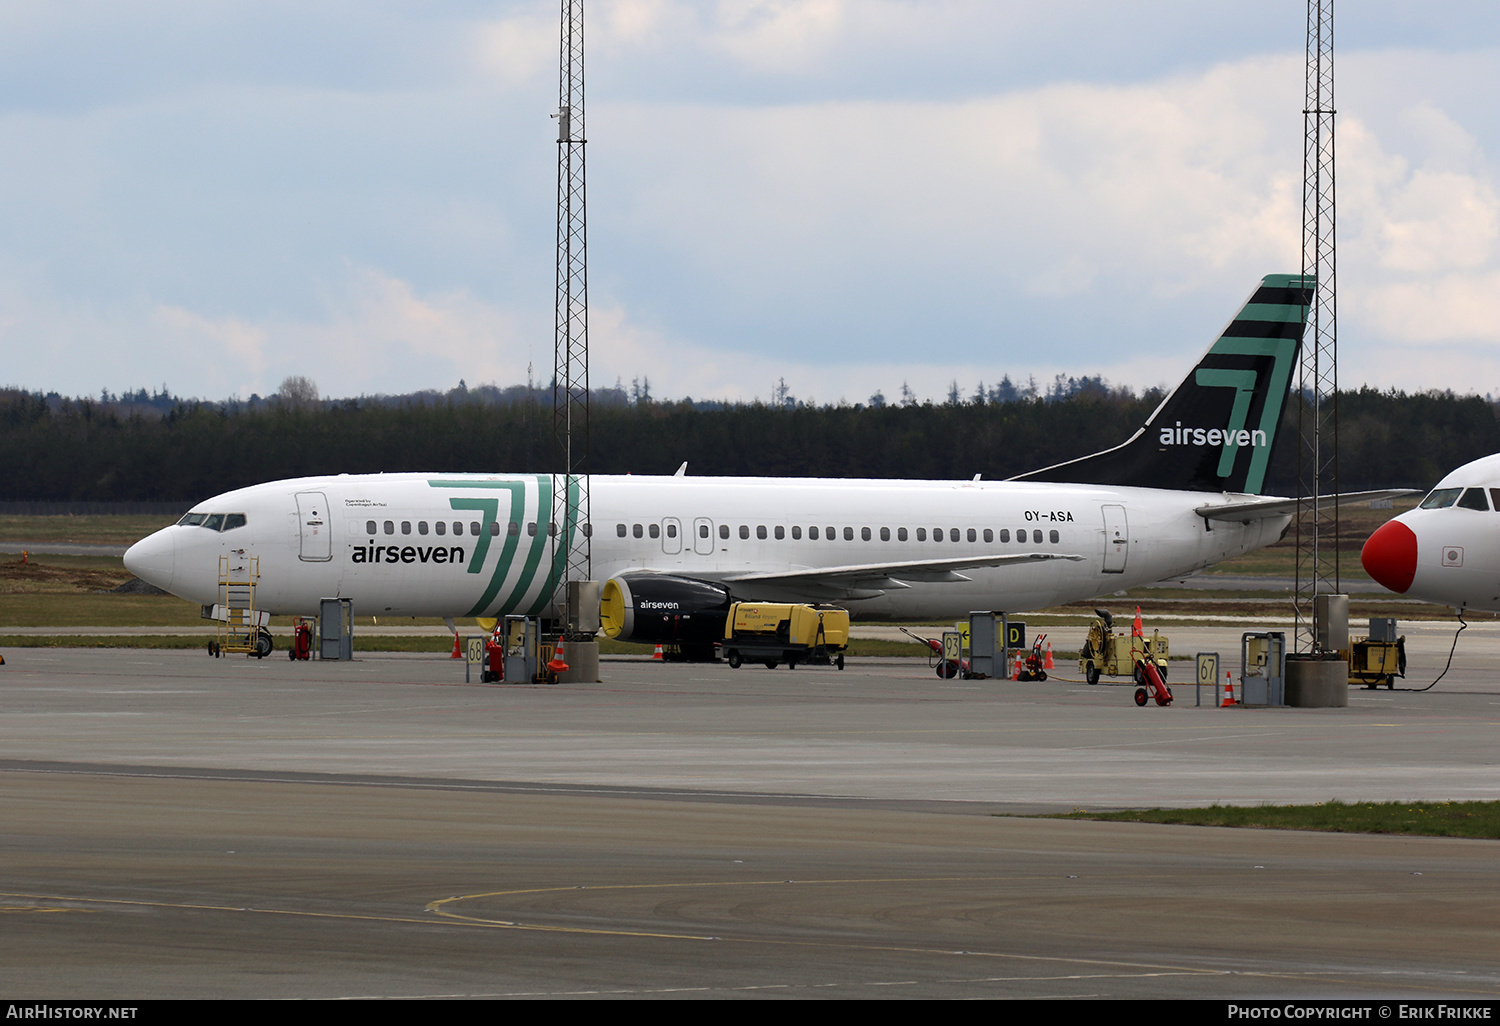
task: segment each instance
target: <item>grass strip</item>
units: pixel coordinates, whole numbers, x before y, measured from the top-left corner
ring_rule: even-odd
[[[205,649],[211,635],[187,636],[100,636],[78,635],[18,635],[0,637],[0,653],[12,650],[42,648],[50,649],[69,648],[169,649]]]
[[[169,635],[96,636],[84,635],[37,635],[0,637],[0,652],[32,648],[60,649],[69,648],[168,649],[207,649],[208,642],[215,637],[211,634],[173,636]],[[451,653],[453,645],[451,637],[357,635],[354,641],[354,652],[382,652]],[[271,658],[287,658],[288,638],[278,637]]]
[[[0,516],[0,545],[4,545],[6,551],[19,551],[27,543],[50,543],[129,545],[153,532],[177,522],[175,517],[155,515],[86,514],[80,515],[30,515],[6,514]],[[184,512],[189,504],[183,504]]]
[[[1254,806],[1245,807],[1216,805],[1193,809],[1151,809],[1110,812],[1091,812],[1083,809],[1044,818],[1334,832],[1460,837],[1479,839],[1500,839],[1500,802],[1471,801],[1349,802],[1333,800],[1310,805]]]
[[[35,635],[0,636],[0,652],[9,649],[36,648],[204,649],[213,635],[50,635],[39,633]],[[356,651],[450,653],[453,645],[451,636],[397,636],[366,633],[356,630],[354,644]],[[905,656],[923,657],[926,653],[913,644],[873,640],[854,642],[847,653],[848,657]],[[599,654],[651,656],[655,650],[653,645],[617,642],[601,638]],[[273,655],[285,658],[286,637],[278,637]],[[461,631],[464,636],[479,632]]]

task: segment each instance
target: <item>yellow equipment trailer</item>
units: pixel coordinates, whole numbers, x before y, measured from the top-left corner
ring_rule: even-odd
[[[1095,609],[1098,617],[1091,626],[1087,639],[1080,653],[1079,668],[1089,684],[1097,684],[1101,675],[1133,677],[1137,683],[1144,683],[1136,664],[1148,658],[1154,662],[1162,680],[1166,681],[1170,642],[1155,629],[1149,638],[1138,634],[1112,631],[1112,616],[1107,611]]]
[[[731,605],[726,621],[723,645],[724,656],[732,668],[738,668],[745,660],[762,661],[772,669],[784,660],[790,670],[800,663],[837,666],[842,671],[849,637],[849,618],[847,610],[796,604],[738,602]]]

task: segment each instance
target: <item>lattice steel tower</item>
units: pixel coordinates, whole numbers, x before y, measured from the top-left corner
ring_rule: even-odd
[[[1336,337],[1336,238],[1333,23],[1333,0],[1308,0],[1304,120],[1304,176],[1302,234],[1302,274],[1317,281],[1309,311],[1299,373],[1298,510],[1296,520],[1296,651],[1306,652],[1314,650],[1313,611],[1315,594],[1340,592],[1339,543],[1338,487],[1338,439]]]
[[[591,541],[589,487],[589,414],[584,87],[584,0],[561,0],[560,75],[558,134],[556,265],[551,557],[551,593],[557,610],[566,610],[567,583],[591,579]]]

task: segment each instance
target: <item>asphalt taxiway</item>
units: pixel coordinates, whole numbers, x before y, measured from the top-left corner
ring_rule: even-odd
[[[1500,798],[1498,627],[1467,631],[1450,675],[1432,691],[1355,691],[1346,710],[1194,708],[1191,687],[1176,683],[1177,706],[1136,709],[1127,686],[939,680],[918,660],[858,660],[841,672],[607,661],[600,685],[466,687],[462,663],[426,656],[372,655],[345,664],[209,658],[197,651],[13,649],[0,669],[0,991],[29,998],[220,996],[731,996],[1494,997],[1500,994],[1500,851],[1492,842],[1064,822],[995,815],[1084,807],[1377,799]],[[1442,667],[1438,629],[1415,656],[1411,683],[1424,684]],[[1229,657],[1239,633],[1200,639]]]

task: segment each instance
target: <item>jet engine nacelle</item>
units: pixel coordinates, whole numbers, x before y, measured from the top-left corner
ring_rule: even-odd
[[[666,574],[643,571],[618,575],[605,582],[601,596],[601,621],[605,634],[612,639],[653,644],[671,644],[698,649],[722,641],[725,623],[732,600],[729,589],[721,584]]]

